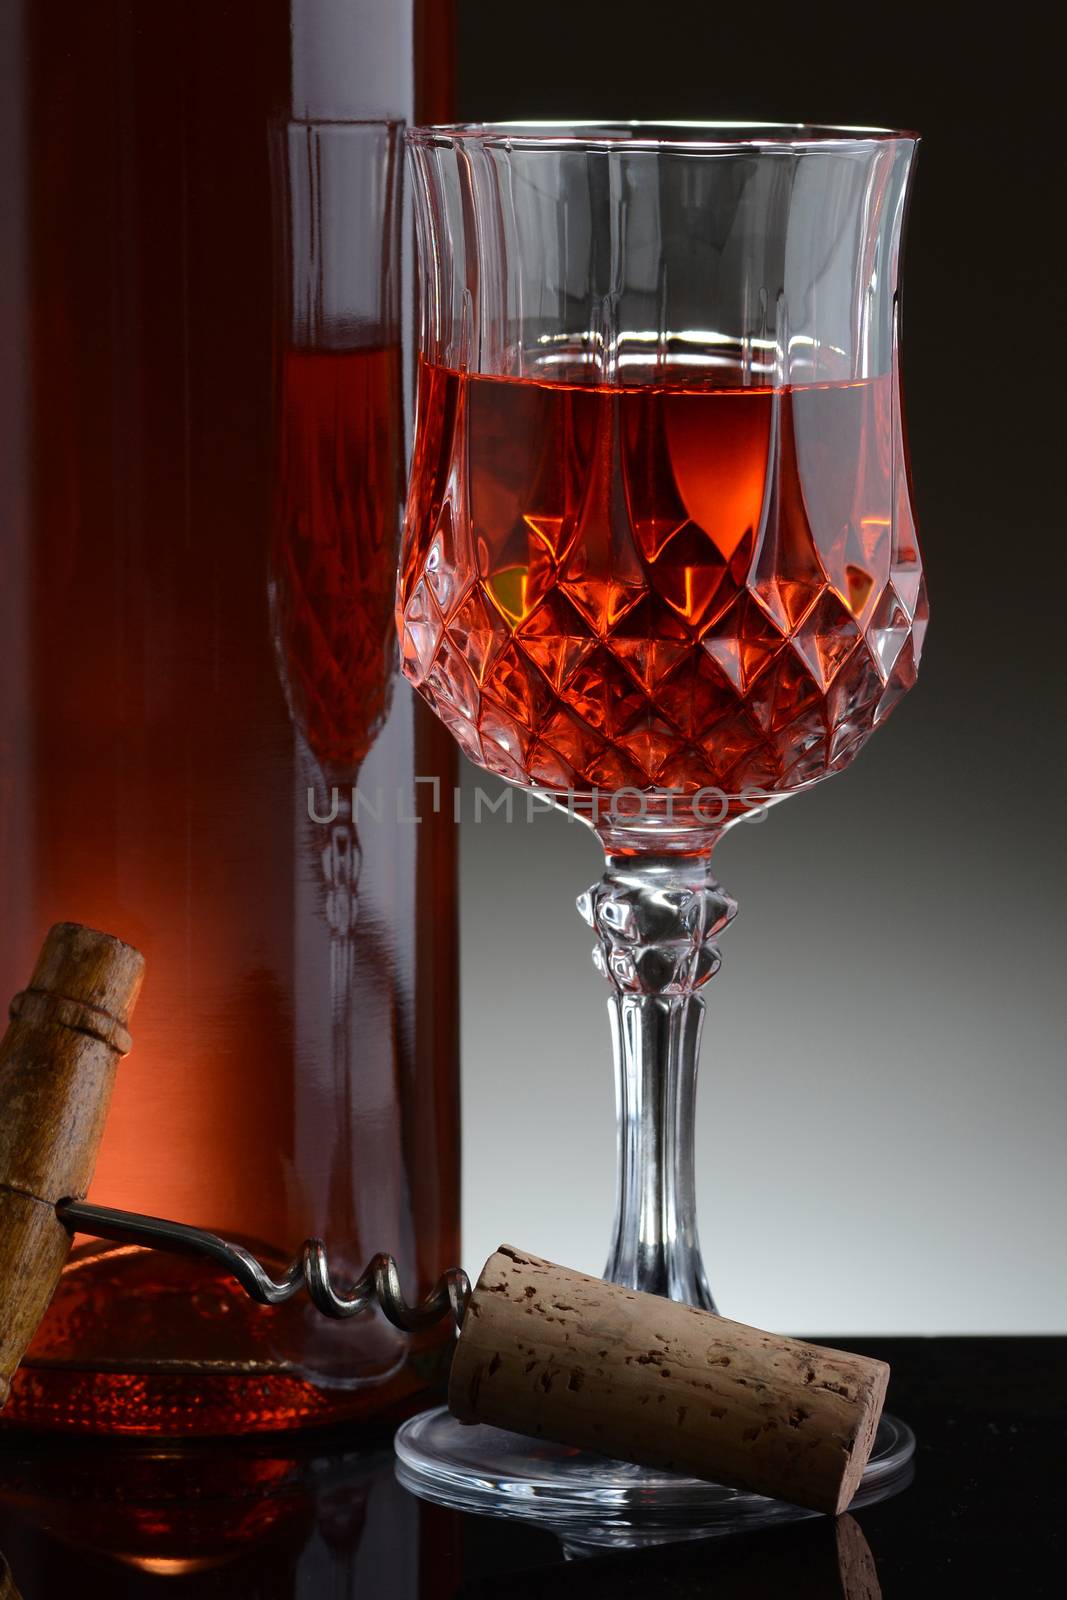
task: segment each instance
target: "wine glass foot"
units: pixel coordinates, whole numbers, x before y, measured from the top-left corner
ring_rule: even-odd
[[[401,1484],[420,1497],[454,1509],[543,1523],[559,1534],[569,1555],[713,1536],[817,1515],[784,1502],[663,1471],[648,1469],[482,1425],[459,1425],[443,1407],[419,1414],[401,1425],[395,1439],[397,1477]],[[884,1414],[863,1480],[850,1509],[857,1509],[896,1494],[911,1482],[915,1436],[905,1422]]]

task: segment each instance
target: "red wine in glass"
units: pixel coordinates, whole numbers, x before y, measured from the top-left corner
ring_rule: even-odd
[[[551,379],[472,376],[423,363],[402,597],[406,627],[405,666],[473,757],[504,777],[582,796],[596,790],[720,791],[730,816],[765,793],[791,792],[845,765],[914,678],[925,613],[903,453],[895,371],[862,380],[781,387],[730,386],[685,367],[657,367],[647,382],[607,386],[583,380],[580,361],[562,367],[556,354]]]

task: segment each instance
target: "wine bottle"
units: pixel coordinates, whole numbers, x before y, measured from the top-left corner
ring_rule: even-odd
[[[378,319],[301,345],[280,315],[307,240],[278,186],[278,137],[314,140],[319,122],[411,117],[425,30],[448,30],[447,9],[381,0],[188,0],[183,6],[38,0],[22,9],[20,304],[3,307],[26,353],[23,434],[0,560],[0,989],[17,989],[50,922],[78,919],[133,942],[148,958],[133,1055],[122,1066],[91,1196],[99,1202],[189,1221],[243,1242],[281,1269],[307,1235],[323,1236],[343,1278],[381,1249],[397,1255],[406,1294],[421,1294],[458,1255],[456,876],[451,743],[397,677],[391,612],[404,448],[398,129],[365,155],[373,191],[375,237],[362,240],[383,275]],[[330,1324],[301,1299],[270,1311],[251,1305],[223,1274],[158,1254],[79,1241],[4,1414],[3,1424],[135,1435],[228,1434],[402,1414],[436,1389],[449,1351],[449,1327],[409,1339],[374,1314]],[[351,266],[343,257],[318,264],[329,293]],[[440,51],[431,85],[439,113],[450,92]],[[339,196],[319,192],[320,221]]]

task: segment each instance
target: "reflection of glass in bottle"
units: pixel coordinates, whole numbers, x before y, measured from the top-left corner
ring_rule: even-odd
[[[271,558],[275,640],[293,717],[320,766],[352,779],[386,716],[392,691],[396,639],[392,625],[401,469],[402,377],[399,342],[344,350],[285,348],[280,357],[275,512]]]
[[[290,90],[290,5],[276,0],[248,7],[101,8],[44,0],[27,9],[27,157],[35,164],[27,221],[27,349],[31,379],[28,536],[20,545],[14,518],[0,528],[11,585],[0,588],[23,630],[0,631],[0,887],[19,913],[0,924],[0,989],[17,990],[48,923],[70,917],[119,933],[145,951],[149,965],[130,1058],[121,1071],[93,1188],[94,1200],[213,1227],[280,1264],[308,1234],[325,1236],[343,1275],[380,1248],[397,1254],[407,1294],[424,1291],[458,1255],[454,828],[443,813],[413,826],[417,775],[452,775],[447,742],[405,689],[389,685],[388,575],[379,640],[345,644],[342,611],[328,614],[339,673],[316,680],[314,714],[280,684],[267,594],[275,504],[270,336],[276,321],[267,120]],[[449,1326],[411,1341],[373,1315],[331,1325],[303,1301],[264,1311],[203,1264],[81,1242],[18,1379],[3,1422],[126,1433],[228,1433],[398,1412],[434,1383],[448,1354]],[[378,817],[365,816],[357,927],[349,941],[352,1035],[338,1076],[331,942],[318,826],[307,814],[324,727],[352,739],[354,715],[363,720],[348,752],[368,793],[383,791]],[[395,541],[399,440],[394,383],[380,391],[364,383],[373,429],[350,421],[346,459],[372,454],[387,486],[370,540]],[[379,8],[383,30],[410,12],[392,4]],[[287,656],[307,662],[296,631]],[[338,567],[339,589],[361,572]]]
[[[274,509],[270,559],[272,625],[281,675],[295,724],[322,773],[352,783],[389,709],[395,660],[391,623],[403,482],[403,390],[400,342],[400,125],[394,121],[291,121],[272,130],[278,301]]]
[[[352,1168],[403,1170],[390,1108],[395,1088],[388,1074],[377,1084],[365,1056],[353,1057],[354,1032],[372,997],[360,995],[360,970],[369,989],[395,990],[397,950],[372,917],[358,923],[362,861],[357,792],[365,760],[389,713],[396,657],[392,616],[402,488],[402,373],[400,347],[399,123],[292,121],[273,130],[276,237],[279,243],[276,466],[269,587],[276,658],[297,736],[297,756],[310,803],[298,833],[328,939],[331,1097],[339,1120],[329,1164],[329,1214],[351,1272],[377,1247],[352,1194]],[[385,1110],[371,1150],[352,1139],[359,1110],[380,1101]],[[380,789],[370,814],[381,821],[384,800]]]

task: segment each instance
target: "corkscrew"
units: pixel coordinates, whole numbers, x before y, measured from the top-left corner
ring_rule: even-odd
[[[851,1501],[870,1453],[889,1374],[884,1363],[763,1332],[695,1308],[594,1279],[503,1244],[487,1261],[474,1288],[460,1267],[446,1269],[424,1300],[408,1303],[392,1256],[376,1254],[355,1284],[343,1289],[332,1280],[324,1242],[311,1238],[277,1279],[246,1249],[192,1225],[94,1205],[85,1199],[105,1121],[118,1060],[131,1048],[127,1024],[143,976],[144,960],[130,945],[75,924],[59,924],[48,933],[28,987],[11,1004],[11,1022],[0,1044],[0,1405],[57,1285],[75,1232],[207,1259],[225,1268],[254,1301],[272,1307],[306,1290],[317,1310],[331,1318],[352,1318],[377,1305],[392,1324],[411,1334],[449,1315],[456,1330],[448,1393],[449,1408],[460,1422],[481,1422],[646,1465],[697,1475],[822,1511],[839,1512]]]
[[[55,1215],[70,1234],[79,1232],[110,1241],[154,1248],[170,1253],[199,1257],[223,1266],[256,1303],[273,1307],[289,1300],[305,1289],[316,1309],[329,1318],[348,1319],[376,1304],[392,1324],[404,1332],[415,1333],[450,1315],[458,1333],[472,1293],[468,1276],[459,1266],[446,1269],[425,1298],[413,1306],[402,1293],[396,1259],[387,1253],[376,1254],[347,1293],[339,1290],[332,1280],[326,1246],[320,1238],[308,1238],[280,1278],[274,1279],[250,1251],[213,1233],[179,1222],[71,1200],[58,1203]]]

